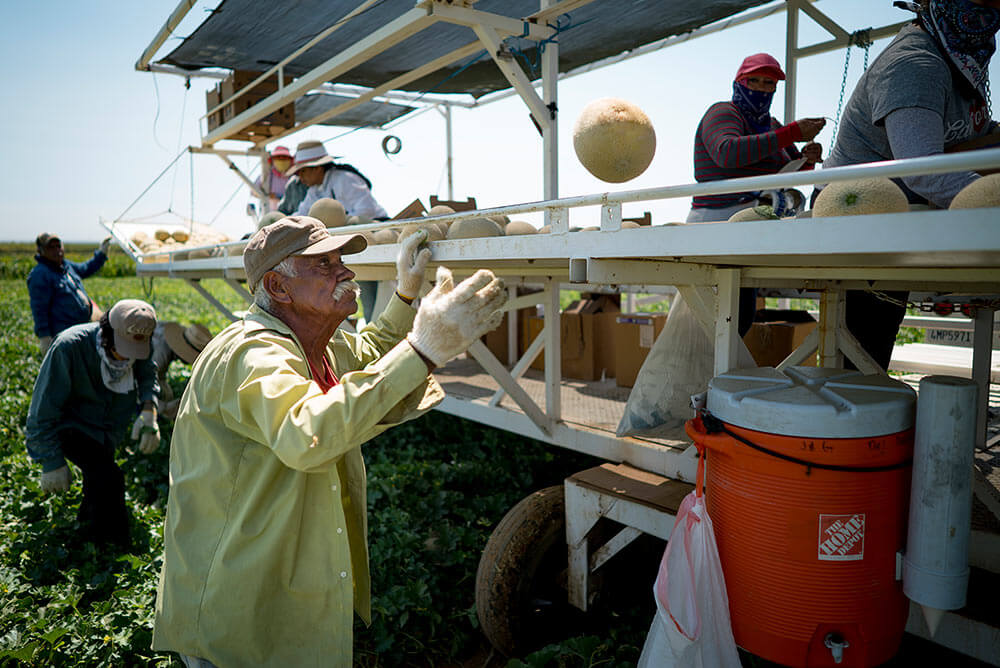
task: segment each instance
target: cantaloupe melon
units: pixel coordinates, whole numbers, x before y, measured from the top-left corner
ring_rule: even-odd
[[[508,223],[505,228],[504,233],[508,236],[522,235],[537,234],[538,230],[528,222],[515,220]]]
[[[949,208],[954,209],[983,208],[990,207],[1000,207],[1000,172],[981,177],[964,187],[953,199]]]
[[[171,235],[172,239],[177,242],[182,244],[187,242],[190,238],[190,234],[186,231],[182,230],[176,230]]]
[[[503,232],[497,224],[488,218],[474,218],[455,221],[448,229],[447,239],[457,239],[491,237],[502,236]]]
[[[398,241],[401,242],[406,238],[410,236],[419,230],[424,229],[427,233],[427,241],[440,241],[445,238],[439,227],[433,224],[428,223],[423,225],[417,224],[411,224],[404,226],[398,237]]]
[[[285,217],[285,214],[279,211],[272,211],[264,214],[257,223],[257,229],[260,229]]]
[[[446,205],[439,204],[434,206],[427,212],[426,216],[433,216],[450,214],[455,213],[454,209]]]
[[[909,208],[906,196],[894,182],[886,178],[875,177],[863,179],[831,183],[824,187],[818,196],[812,208],[812,218],[872,214],[907,212]]]
[[[545,225],[538,229],[538,234],[547,234],[551,233],[551,226],[549,225]]]
[[[486,216],[494,222],[503,230],[510,221],[509,217],[505,215],[501,214]]]
[[[373,232],[374,243],[379,245],[396,243],[399,233],[391,229],[381,229]]]
[[[162,242],[170,238],[170,232],[164,229],[157,229],[154,233],[155,239]]]
[[[622,229],[633,229],[637,228],[642,227],[640,224],[634,221],[623,221],[621,225]]]
[[[601,98],[586,105],[577,119],[573,131],[573,143],[578,158],[585,168],[600,180],[613,183],[621,183],[641,175],[651,162],[655,153],[656,143],[655,131],[650,120],[638,106],[625,100],[614,98]]]
[[[749,207],[736,212],[728,220],[728,222],[740,222],[760,220],[771,220],[780,218],[774,212],[773,207],[769,205],[758,205],[760,206]]]
[[[336,200],[331,198],[320,198],[310,208],[308,215],[321,221],[328,227],[339,227],[347,224],[347,215],[343,204]]]

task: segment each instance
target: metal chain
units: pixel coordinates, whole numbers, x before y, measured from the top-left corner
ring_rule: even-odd
[[[842,111],[846,86],[849,70],[849,65],[851,53],[851,45],[850,40],[846,51],[845,62],[836,116],[835,115],[831,144],[835,143]]]
[[[864,49],[864,57],[863,72],[866,72],[869,64],[869,52],[872,42],[870,35],[871,31],[871,27],[853,32],[849,37],[845,58],[845,62],[837,110],[833,125],[832,142],[835,143],[836,141],[839,124],[842,112],[849,70],[849,66],[852,46],[858,46]]]

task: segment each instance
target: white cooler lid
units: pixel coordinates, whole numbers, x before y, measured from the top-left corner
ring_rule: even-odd
[[[914,426],[916,393],[907,385],[883,375],[862,375],[859,371],[811,367],[793,367],[782,371],[769,367],[734,370],[713,378],[709,384],[707,407],[712,414],[728,424],[772,434],[817,438],[861,438],[881,436],[910,429]]]

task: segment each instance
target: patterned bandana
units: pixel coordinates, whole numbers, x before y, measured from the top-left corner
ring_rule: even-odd
[[[101,343],[100,334],[97,338],[97,350],[101,361],[100,368],[102,380],[107,389],[118,394],[126,394],[134,389],[135,383],[133,373],[134,360],[130,359],[122,360],[117,360],[108,355]]]
[[[996,34],[1000,28],[1000,10],[974,4],[968,0],[931,0],[924,8],[910,2],[896,2],[896,6],[918,12],[925,28],[942,46],[949,56],[953,64],[981,95],[985,101],[989,101],[989,62],[996,49]]]
[[[732,102],[751,127],[756,133],[763,133],[771,131],[772,126],[770,112],[770,108],[774,92],[755,91],[734,80]]]

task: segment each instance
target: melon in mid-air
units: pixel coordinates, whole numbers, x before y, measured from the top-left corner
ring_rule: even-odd
[[[597,178],[610,183],[621,183],[632,179],[642,174],[652,161],[656,146],[656,137],[651,121],[639,107],[628,101],[616,98],[601,98],[586,105],[577,119],[573,131],[573,144],[581,164]]]
[[[908,212],[909,206],[905,193],[892,181],[882,176],[862,179],[832,183],[824,187],[817,197],[812,209],[812,218],[841,216]]]
[[[950,205],[949,209],[958,209],[1000,207],[1000,172],[979,178],[964,187],[953,199]]]
[[[749,207],[736,212],[728,220],[728,222],[742,222],[760,220],[770,220],[779,219],[779,216],[775,215],[773,208],[769,205],[758,205],[760,206]]]
[[[515,220],[508,223],[506,226],[504,231],[506,236],[537,234],[538,230],[528,222]]]
[[[503,232],[497,224],[488,218],[473,218],[455,221],[449,228],[447,236],[448,239],[459,239],[503,236]]]
[[[339,227],[347,224],[347,216],[345,208],[341,202],[331,198],[320,198],[311,206],[308,215],[321,221],[328,227]]]

